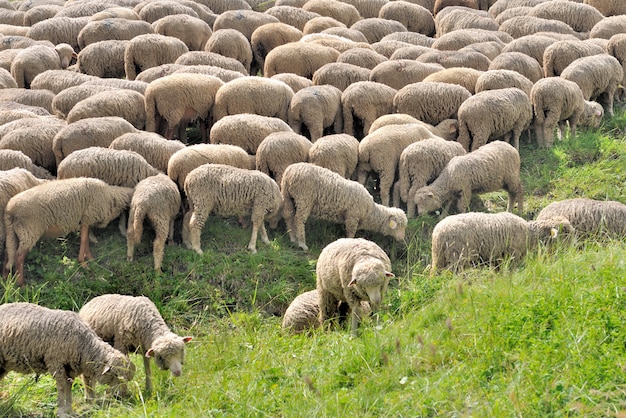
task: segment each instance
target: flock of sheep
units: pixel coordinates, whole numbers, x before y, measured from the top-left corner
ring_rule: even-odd
[[[13,271],[20,286],[25,284],[24,264],[29,251],[40,238],[80,231],[79,262],[91,259],[92,227],[103,227],[120,216],[120,230],[127,238],[127,257],[131,262],[147,217],[154,230],[154,269],[161,271],[166,240],[173,241],[175,220],[182,218],[182,244],[201,255],[202,230],[209,215],[238,216],[243,227],[250,217],[252,232],[247,248],[256,253],[258,237],[269,244],[268,229],[284,222],[291,241],[306,251],[305,225],[310,216],[345,225],[346,237],[327,244],[317,259],[317,288],[296,297],[285,313],[283,327],[299,332],[349,314],[355,335],[361,317],[380,304],[392,274],[388,254],[374,242],[355,237],[358,230],[368,230],[403,241],[409,218],[443,209],[444,216],[432,233],[432,268],[457,270],[486,262],[523,257],[530,248],[564,233],[625,235],[626,205],[578,198],[550,204],[533,220],[522,219],[524,198],[520,175],[519,141],[532,141],[544,148],[580,127],[597,127],[605,113],[613,114],[613,102],[623,100],[626,56],[626,2],[617,0],[283,0],[252,4],[242,0],[1,0],[0,7],[0,250],[4,252],[3,277]],[[149,358],[175,375],[181,375],[185,344],[192,338],[173,335],[149,299],[105,294],[89,302],[78,315],[24,303],[0,305],[0,340],[15,342],[0,347],[0,379],[9,371],[53,373],[57,382],[59,417],[73,414],[68,380],[83,374],[89,398],[96,380],[109,384],[120,394],[135,370],[125,355],[137,349],[144,355],[147,391],[152,389]],[[507,190],[507,213],[467,213],[472,194]],[[188,127],[197,126],[201,143],[188,144]],[[376,194],[370,189],[369,177],[376,179]]]

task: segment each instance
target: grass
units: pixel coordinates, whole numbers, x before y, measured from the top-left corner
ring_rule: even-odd
[[[132,355],[138,371],[131,385],[131,399],[84,403],[82,381],[74,381],[74,408],[85,417],[339,417],[343,416],[380,417],[455,416],[496,417],[626,417],[626,377],[625,372],[626,242],[583,240],[548,251],[540,247],[519,264],[468,270],[455,276],[447,271],[429,277],[430,232],[439,219],[432,215],[410,220],[405,244],[398,244],[387,238],[362,232],[357,235],[373,239],[389,252],[397,278],[392,281],[380,313],[362,322],[359,338],[351,338],[348,329],[293,336],[280,330],[281,314],[296,295],[315,286],[315,261],[323,246],[343,235],[342,227],[316,220],[307,223],[307,240],[311,250],[307,254],[292,246],[283,228],[269,232],[273,242],[252,255],[245,249],[250,231],[239,228],[236,219],[211,217],[202,235],[203,257],[180,246],[167,246],[162,275],[152,272],[151,231],[147,231],[132,263],[125,260],[125,242],[114,224],[96,233],[100,241],[91,248],[98,259],[83,268],[75,260],[78,248],[77,235],[68,235],[64,240],[42,240],[27,258],[28,285],[20,290],[10,278],[0,287],[0,302],[29,301],[51,307],[76,310],[91,297],[104,293],[144,294],[154,300],[168,323],[181,335],[192,335],[182,378],[173,378],[165,371],[153,370],[156,392],[148,398],[143,391],[143,368],[139,356]],[[548,151],[525,145],[521,148],[526,215],[529,219],[551,201],[578,196],[625,201],[624,184],[626,115],[621,109],[597,131],[582,131],[576,139],[567,138]],[[0,384],[0,416],[52,417],[57,403],[54,379],[10,373]],[[480,196],[485,209],[501,211],[506,207],[506,193],[498,192]]]

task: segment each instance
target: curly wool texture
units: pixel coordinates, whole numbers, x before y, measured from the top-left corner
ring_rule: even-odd
[[[263,70],[265,58],[269,52],[277,46],[299,41],[303,37],[302,29],[299,25],[291,24],[280,18],[281,22],[270,23],[262,25],[255,29],[250,38],[250,44],[253,56],[253,62],[249,74],[254,75]],[[305,13],[302,9],[298,9],[289,7],[289,9],[298,10]],[[274,7],[265,12],[271,14],[270,12]]]
[[[283,315],[282,328],[294,333],[298,333],[317,328],[321,325],[319,315],[318,291],[315,289],[303,293],[297,296],[290,304]]]
[[[4,171],[14,168],[20,168],[25,169],[31,173],[36,177],[40,179],[50,180],[54,178],[50,172],[42,167],[38,166],[33,163],[32,159],[22,152],[17,150],[5,149],[0,149],[0,170]]]
[[[92,79],[85,82],[84,85],[92,85],[105,86],[112,87],[120,89],[131,90],[139,93],[144,94],[146,89],[147,89],[148,83],[142,81],[136,80],[129,80],[113,78],[96,78],[98,77]]]
[[[67,125],[60,129],[54,137],[52,143],[52,149],[55,156],[57,167],[66,156],[74,151],[90,147],[108,147],[113,140],[119,136],[136,130],[129,122],[120,117],[113,116],[111,117],[103,117],[82,119]]]
[[[57,94],[68,88],[82,84],[88,81],[97,79],[97,77],[72,71],[62,70],[48,70],[37,75],[32,81],[30,87],[31,90],[48,90],[55,94]]]
[[[279,22],[278,18],[261,12],[250,10],[229,10],[222,13],[218,13],[213,9],[218,15],[213,25],[213,31],[226,28],[235,29],[244,34],[249,41],[255,29],[265,24]]]
[[[421,121],[428,123],[432,125],[436,125],[446,119],[458,119],[458,109],[463,102],[472,96],[470,92],[465,88],[459,85],[445,83],[431,82],[418,82],[406,86],[399,90],[393,99],[393,107],[395,112],[407,114]]]
[[[184,190],[190,204],[190,210],[185,216],[183,223],[183,240],[188,248],[195,250],[198,254],[202,254],[200,243],[201,233],[207,218],[212,213],[224,216],[239,216],[250,215],[252,223],[252,235],[247,248],[255,254],[257,237],[260,231],[262,241],[268,245],[269,240],[265,226],[265,221],[276,223],[279,219],[282,206],[282,200],[278,184],[268,175],[256,170],[249,170],[221,164],[205,164],[193,170],[188,174],[184,184]],[[184,233],[188,227],[188,236]]]
[[[324,65],[314,72],[312,79],[312,84],[319,86],[328,85],[336,87],[341,91],[343,91],[352,84],[361,81],[368,81],[372,72],[369,69],[357,66],[353,64],[338,62],[324,64]]]
[[[71,380],[82,374],[86,379],[115,386],[132,379],[135,370],[128,358],[102,341],[79,317],[76,313],[70,311],[56,310],[24,302],[2,304],[0,308],[0,338],[3,342],[0,352],[0,378],[10,371],[26,374],[38,374],[51,373],[56,381],[58,401],[58,416],[69,416],[73,414],[71,402]],[[93,396],[93,389],[87,389],[87,396]]]
[[[240,71],[236,71],[223,68],[218,66],[212,65],[192,65],[186,66],[179,66],[180,68],[174,70],[172,74],[186,73],[193,74],[202,74],[207,75],[214,76],[220,79],[225,83],[234,79],[239,78],[245,76]]]
[[[305,223],[310,216],[331,222],[345,224],[346,237],[353,238],[358,230],[367,230],[391,236],[400,241],[403,240],[407,223],[406,215],[403,210],[396,208],[391,208],[375,203],[373,197],[365,187],[358,182],[346,179],[331,170],[308,163],[298,163],[288,166],[283,175],[281,186],[284,208],[283,215],[289,231],[291,241],[296,242],[304,251],[308,250],[305,239]]]
[[[435,0],[433,7],[433,15],[436,16],[443,10],[448,7],[456,7],[460,6],[465,7],[471,9],[478,9],[478,0]]]
[[[378,17],[383,19],[399,21],[409,32],[420,33],[429,36],[435,35],[435,24],[432,13],[426,8],[421,5],[407,2],[403,3],[387,2],[380,7],[379,15],[370,17]]]
[[[458,29],[449,33],[444,34],[433,42],[430,46],[434,49],[441,51],[457,51],[464,47],[474,43],[494,41],[506,44],[512,41],[514,37],[507,33],[502,31],[501,29],[497,31],[492,31],[481,29],[471,28],[469,29]]]
[[[343,177],[348,179],[352,178],[357,166],[359,142],[356,138],[350,135],[341,133],[331,135],[323,136],[311,146],[308,152],[308,162],[318,166],[326,168],[337,173]]]
[[[144,95],[134,90],[122,89],[117,89],[97,93],[76,103],[68,113],[66,120],[70,124],[79,120],[89,118],[117,116],[126,120],[138,129],[143,129],[146,121],[146,114],[144,100]]]
[[[6,88],[4,89],[0,89],[0,100],[2,101],[19,103],[24,105],[41,107],[45,109],[49,112],[52,112],[52,104],[55,94],[47,90],[42,90],[18,88]]]
[[[453,157],[467,154],[462,145],[454,141],[449,141],[436,137],[422,140],[409,145],[403,150],[400,156],[398,166],[398,190],[400,198],[407,204],[407,217],[415,217],[415,201],[414,197],[417,190],[431,183],[436,179],[447,164]],[[394,202],[395,206],[399,206],[399,202]]]
[[[285,83],[290,86],[295,93],[302,89],[306,87],[311,87],[313,84],[312,80],[306,78],[292,73],[282,73],[272,76],[271,78]]]
[[[66,89],[55,95],[51,104],[53,114],[62,119],[65,119],[70,110],[79,102],[97,93],[114,90],[114,87],[95,85],[80,84]]]
[[[437,14],[434,20],[434,26],[436,30],[436,38],[448,33],[460,29],[479,29],[497,31],[500,26],[491,15],[485,11],[479,11],[475,9],[470,9],[463,7],[458,8],[454,7],[441,12]]]
[[[435,225],[432,234],[432,270],[447,268],[455,271],[485,263],[498,264],[506,259],[519,260],[523,258],[529,250],[541,243],[547,244],[554,239],[555,231],[570,234],[573,230],[569,222],[563,218],[529,222],[518,216],[507,212],[493,213],[472,212],[448,216]]]
[[[308,78],[312,78],[313,74],[321,67],[325,64],[336,62],[340,52],[331,47],[325,46],[310,42],[292,42],[276,47],[267,53],[263,70],[264,77],[271,77],[276,74],[285,72],[292,73]]]
[[[441,70],[427,76],[421,81],[428,82],[440,82],[460,85],[466,88],[470,93],[474,94],[477,80],[484,72],[472,68],[458,67],[453,67]]]
[[[598,237],[602,236],[619,239],[623,238],[626,234],[626,205],[620,202],[608,200],[604,201],[585,198],[573,198],[551,203],[541,210],[535,219],[542,220],[553,218],[557,216],[562,216],[569,220],[576,233],[583,237],[593,236]]]
[[[129,40],[104,40],[89,44],[78,53],[77,62],[77,66],[78,72],[101,78],[122,78],[125,76],[124,61],[124,52]]]
[[[373,18],[362,19],[348,26],[350,29],[357,30],[363,34],[367,40],[369,44],[373,44],[382,40],[387,35],[398,32],[407,32],[407,29],[405,25],[399,21],[386,18],[377,17]]]
[[[468,154],[454,157],[448,163],[434,182],[417,190],[415,194],[414,202],[417,206],[418,215],[434,211],[447,204],[446,212],[453,200],[457,199],[457,210],[462,213],[467,210],[473,192],[485,193],[505,189],[509,195],[507,211],[512,211],[516,201],[519,213],[523,213],[523,193],[520,175],[520,158],[519,153],[514,147],[503,141],[493,141]]]
[[[126,80],[134,80],[138,73],[148,68],[155,67],[162,64],[173,63],[183,54],[190,51],[184,42],[177,38],[156,34],[146,34],[136,36],[131,39],[126,47],[124,56]]]
[[[69,44],[58,44],[53,48],[43,45],[33,45],[17,53],[11,64],[11,75],[15,80],[19,88],[29,88],[31,83],[35,76],[47,70],[62,69],[66,69],[75,54],[74,50]]]
[[[516,38],[540,32],[553,32],[568,35],[572,35],[580,40],[584,36],[575,31],[566,23],[558,20],[550,19],[546,19],[538,17],[525,15],[513,17],[503,22],[500,26],[499,30],[510,35],[511,37]]]
[[[168,140],[159,134],[142,131],[132,131],[118,136],[107,146],[112,149],[133,151],[144,157],[149,164],[161,172],[166,173],[170,159],[176,152],[185,148],[185,144],[177,140]]]
[[[226,164],[244,169],[255,169],[255,157],[249,154],[239,146],[228,144],[196,144],[188,146],[174,153],[169,160],[167,169],[167,173],[170,178],[177,183],[180,189],[183,190],[186,176],[194,169],[204,164]]]
[[[380,116],[393,112],[393,100],[397,92],[397,90],[387,85],[372,81],[363,81],[361,82],[353,83],[344,90],[341,97],[343,111],[344,133],[355,136],[358,139],[363,137],[364,133],[368,132],[372,123]],[[359,126],[362,126],[362,132],[357,132]]]
[[[215,123],[211,128],[209,134],[210,144],[225,144],[236,145],[251,154],[256,154],[258,147],[265,137],[271,133],[283,131],[292,131],[291,127],[283,119],[265,116],[252,113],[245,113],[226,116]]]
[[[599,10],[594,7],[587,4],[565,0],[552,0],[554,1],[544,2],[537,5],[530,10],[530,16],[534,16],[540,18],[557,20],[568,24],[574,31],[582,33],[588,33],[604,16]]]
[[[307,138],[294,132],[284,131],[286,132],[275,132],[268,135],[260,144],[256,153],[256,169],[266,174],[271,177],[280,185],[283,172],[290,164],[298,162],[306,162],[308,159],[308,154],[312,144]]]
[[[478,52],[484,55],[489,59],[492,60],[500,54],[505,45],[500,42],[494,41],[487,41],[489,42],[476,43],[468,45],[464,47],[459,50],[460,52],[471,51]]]
[[[252,48],[249,40],[240,32],[235,29],[226,28],[215,31],[208,40],[203,50],[215,53],[235,59],[242,64],[248,74],[257,75],[250,73],[253,56]]]
[[[30,27],[27,36],[35,40],[46,40],[52,42],[55,46],[62,43],[69,44],[76,52],[81,49],[77,39],[80,32],[89,22],[89,17],[71,17],[56,15],[53,17],[36,23]]]
[[[88,177],[100,179],[111,185],[126,187],[133,187],[140,181],[147,177],[158,174],[158,170],[150,165],[142,156],[135,152],[126,150],[118,150],[94,146],[74,151],[63,159],[57,170],[57,178],[64,179],[79,177]]]
[[[175,64],[186,66],[208,65],[220,67],[227,70],[236,71],[245,76],[249,75],[242,63],[236,59],[219,54],[215,52],[205,51],[190,51],[183,54],[175,60]]]
[[[364,48],[352,48],[341,53],[337,59],[337,63],[345,63],[355,65],[370,70],[374,68],[379,64],[387,60],[387,57],[370,49]]]
[[[397,90],[409,84],[419,82],[428,76],[444,69],[443,65],[436,63],[426,63],[408,59],[396,59],[385,61],[379,64],[371,70],[369,80],[387,85]]]
[[[503,47],[501,52],[521,52],[533,58],[539,63],[543,64],[543,55],[546,48],[550,45],[558,40],[553,37],[542,34],[532,34],[530,35],[526,35],[515,39]]]
[[[62,5],[56,4],[42,4],[33,7],[25,12],[23,22],[25,29],[39,22],[53,17],[59,12],[64,9]],[[0,32],[1,34],[6,32]]]
[[[300,90],[293,95],[289,106],[288,115],[289,124],[293,131],[299,134],[303,131],[303,126],[308,131],[308,135],[311,141],[314,142],[323,135],[325,128],[332,128],[334,134],[343,132],[343,118],[341,100],[342,92],[339,88],[329,85],[321,85],[305,88]]]
[[[130,20],[126,18],[108,18],[101,20],[91,21],[82,28],[77,37],[77,40],[81,51],[90,45],[98,42],[107,41],[128,41],[136,36],[155,33],[154,29],[150,23],[143,20]]]
[[[320,319],[322,323],[338,316],[338,304],[343,301],[348,304],[352,313],[351,330],[353,335],[356,335],[358,325],[363,314],[361,307],[361,301],[369,302],[373,310],[378,308],[386,292],[390,278],[395,276],[391,272],[391,262],[384,250],[374,242],[360,238],[341,238],[327,245],[320,254],[316,266],[316,285],[319,302]]]
[[[152,389],[150,359],[154,358],[158,367],[164,370],[169,370],[176,376],[181,375],[185,352],[185,343],[191,339],[187,337],[181,337],[171,331],[160,314],[153,302],[145,296],[131,296],[115,294],[105,294],[94,298],[87,302],[80,310],[78,314],[94,331],[99,337],[123,353],[139,352],[144,358],[144,365],[146,377],[146,388],[149,393]],[[152,349],[150,357],[145,356]]]
[[[517,7],[532,7],[539,4],[547,0],[497,0],[488,10],[492,16],[496,17],[505,11],[512,8]]]
[[[265,13],[277,18],[282,23],[291,26],[299,31],[303,30],[307,22],[316,17],[321,16],[317,13],[304,10],[299,6],[294,5],[280,4],[276,1],[275,5],[267,9]],[[254,36],[254,32],[251,38],[251,43]]]
[[[352,5],[348,3],[340,3],[330,0],[310,0],[303,5],[302,9],[306,11],[317,13],[321,16],[331,17],[342,23],[348,27],[361,20],[361,16],[358,10]]]
[[[531,90],[534,84],[527,78],[518,72],[513,70],[505,69],[492,69],[494,70],[489,70],[480,75],[476,81],[475,87],[476,93],[489,90],[495,90],[514,87],[520,89],[530,97]]]
[[[559,76],[566,67],[576,59],[586,56],[605,54],[606,50],[597,44],[593,44],[588,42],[572,40],[557,41],[546,47],[543,57],[544,77]]]
[[[584,0],[583,3],[593,6],[605,16],[609,16],[626,14],[626,4],[619,0]]]

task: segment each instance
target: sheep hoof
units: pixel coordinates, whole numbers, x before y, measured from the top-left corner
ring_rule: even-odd
[[[197,254],[202,255],[203,255],[203,251],[202,250],[198,248],[199,249],[193,249],[195,250]]]

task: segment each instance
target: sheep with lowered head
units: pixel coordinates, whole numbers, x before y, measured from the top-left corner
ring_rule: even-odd
[[[112,186],[99,179],[91,178],[73,178],[49,181],[26,190],[12,197],[6,207],[4,221],[6,230],[7,270],[11,271],[14,265],[17,271],[17,283],[21,286],[25,285],[24,274],[24,262],[29,251],[42,236],[64,236],[73,231],[80,230],[80,245],[78,260],[82,263],[89,259],[93,259],[89,246],[89,230],[91,226],[104,227],[128,208],[134,190],[129,187]]]
[[[10,371],[26,374],[38,374],[51,373],[57,386],[57,416],[64,418],[75,416],[72,406],[72,380],[81,375],[85,378],[86,393],[89,400],[93,400],[95,383],[104,383],[123,392],[125,383],[133,379],[135,368],[128,357],[103,342],[96,334],[76,313],[71,311],[51,309],[31,303],[19,302],[0,304],[0,338],[3,342],[0,348],[0,380]]]
[[[393,99],[393,108],[396,113],[402,113],[407,114],[421,121],[428,123],[432,125],[436,125],[446,119],[457,119],[459,106],[472,95],[467,89],[459,85],[436,82],[416,82],[408,85],[397,91]]]
[[[372,123],[379,117],[385,114],[392,113],[393,103],[397,90],[387,85],[372,81],[362,81],[351,84],[343,91],[341,96],[342,110],[343,108],[344,133],[355,136],[357,139],[361,139],[369,130]]]
[[[256,153],[256,169],[266,174],[271,177],[280,185],[283,173],[287,166],[293,163],[307,161],[309,151],[313,144],[305,137],[294,132],[284,131],[286,132],[275,132],[268,135],[260,144]]]
[[[518,260],[525,256],[530,249],[541,243],[547,244],[563,233],[566,237],[574,231],[569,221],[563,217],[532,221],[527,221],[517,215],[507,212],[493,213],[472,212],[448,216],[435,225],[432,234],[432,273],[439,269],[447,268],[457,271],[470,266],[485,263],[498,263],[508,258]]]
[[[162,136],[156,133],[141,131],[134,131],[117,136],[109,145],[108,148],[119,150],[127,150],[136,152],[146,159],[149,165],[166,174],[170,158],[178,151],[186,147],[184,143],[176,140],[168,140]]]
[[[281,187],[284,208],[283,216],[288,228],[291,242],[297,243],[299,247],[306,251],[308,250],[305,239],[305,223],[310,216],[332,222],[345,224],[347,238],[354,238],[358,230],[367,230],[391,236],[401,242],[404,238],[407,221],[406,215],[402,209],[386,207],[375,202],[372,196],[366,188],[358,182],[346,179],[331,170],[308,163],[296,163],[289,166],[284,172]]]
[[[502,141],[493,141],[468,154],[454,157],[448,162],[434,182],[415,191],[414,202],[417,206],[418,215],[434,211],[444,206],[446,214],[456,198],[458,212],[466,212],[474,192],[483,193],[505,189],[509,196],[507,210],[512,211],[516,202],[518,212],[523,214],[523,193],[520,175],[520,159],[519,152],[511,145]]]
[[[257,170],[248,170],[222,164],[205,164],[194,169],[187,175],[184,185],[184,191],[189,202],[190,210],[185,214],[183,222],[183,240],[186,246],[199,254],[203,254],[200,244],[201,233],[207,218],[212,213],[230,216],[244,216],[250,214],[252,225],[252,234],[247,249],[256,254],[256,243],[259,232],[264,243],[269,244],[269,240],[265,226],[265,220],[275,225],[280,218],[282,206],[282,200],[278,184],[269,176]]]
[[[245,113],[226,116],[216,122],[211,128],[209,132],[209,140],[211,144],[229,144],[238,146],[250,154],[256,154],[258,146],[268,135],[274,132],[293,131],[286,121],[279,118],[266,116],[250,113]]]
[[[9,170],[13,168],[22,168],[27,170],[33,174],[36,177],[40,179],[50,180],[55,178],[49,171],[33,163],[32,159],[21,151],[9,149],[0,149],[0,170]]]
[[[343,132],[343,118],[341,98],[343,92],[338,88],[331,85],[320,85],[304,88],[293,94],[289,107],[288,114],[288,121],[291,128],[297,133],[301,133],[304,126],[308,132],[311,142],[314,142],[324,134],[324,129],[332,128],[333,132],[337,134]]]
[[[89,118],[112,116],[118,116],[125,119],[138,129],[143,129],[145,125],[146,119],[145,102],[144,95],[137,91],[125,89],[114,89],[116,90],[104,91],[95,94],[76,103],[68,113],[66,119],[69,124],[82,119]]]
[[[12,61],[11,66],[11,74],[20,88],[29,88],[31,83],[35,76],[47,70],[56,69],[66,69],[69,65],[71,60],[77,56],[74,50],[69,44],[60,43],[53,48],[43,45],[33,45],[19,52]]]
[[[136,36],[130,40],[125,49],[124,57],[126,78],[129,80],[134,80],[138,74],[148,68],[155,67],[162,64],[173,63],[183,54],[189,52],[187,45],[181,40],[174,37],[148,33]]]
[[[358,163],[358,153],[359,143],[357,139],[351,135],[341,133],[320,137],[309,149],[308,154],[308,162],[331,170],[348,179],[352,178]]]
[[[182,337],[174,333],[167,325],[152,301],[144,296],[131,296],[115,294],[105,294],[89,300],[80,310],[78,314],[82,320],[90,326],[101,339],[123,353],[137,352],[142,354],[146,380],[146,392],[151,393],[153,389],[150,359],[154,358],[156,365],[163,370],[169,370],[173,376],[181,376],[185,353],[185,344],[192,340],[191,336]]]
[[[318,258],[316,266],[316,286],[319,300],[320,322],[323,323],[338,316],[338,303],[346,301],[351,311],[351,332],[353,336],[357,336],[357,329],[362,316],[361,301],[368,301],[373,311],[378,309],[386,292],[390,278],[395,277],[391,270],[391,262],[384,250],[374,242],[361,238],[341,238],[325,246]]]

